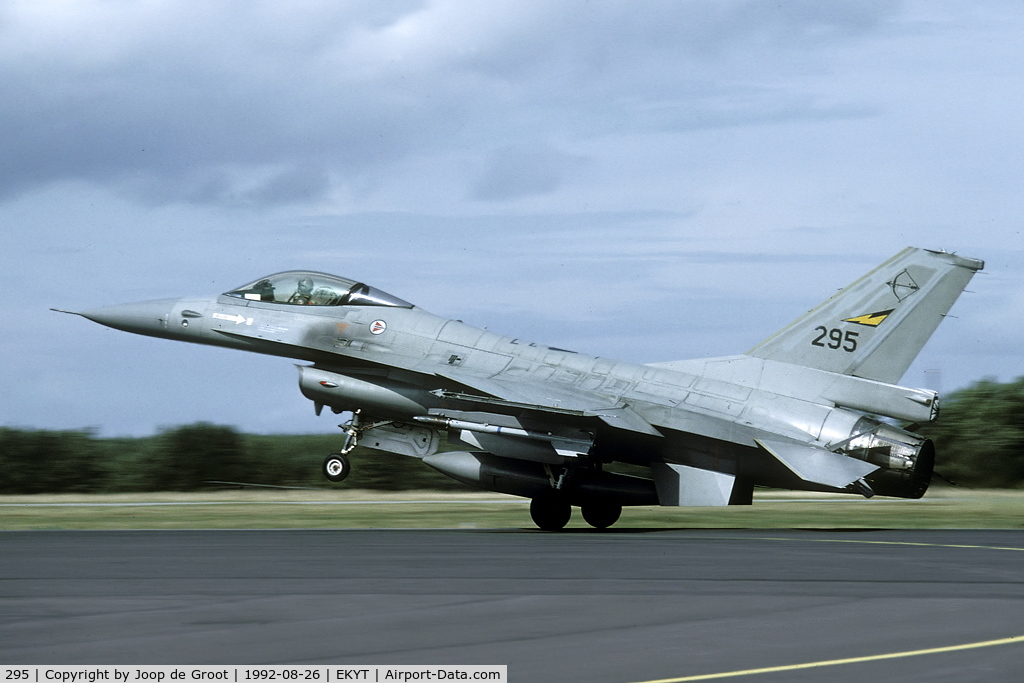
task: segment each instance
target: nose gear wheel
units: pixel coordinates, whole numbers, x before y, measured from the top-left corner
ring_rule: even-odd
[[[343,481],[351,473],[351,465],[347,456],[343,453],[334,453],[327,456],[323,463],[323,474],[329,481],[337,483]]]

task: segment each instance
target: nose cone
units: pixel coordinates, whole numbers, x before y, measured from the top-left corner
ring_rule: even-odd
[[[83,317],[109,327],[128,332],[145,335],[162,337],[167,336],[168,321],[173,307],[177,299],[158,300],[116,305],[79,313]]]

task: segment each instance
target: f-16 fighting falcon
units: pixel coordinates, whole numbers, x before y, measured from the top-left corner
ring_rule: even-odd
[[[983,262],[948,253],[908,248],[742,355],[641,365],[589,356],[501,335],[436,315],[364,283],[318,272],[292,271],[269,275],[215,297],[169,299],[111,306],[77,314],[110,327],[134,333],[299,359],[299,387],[320,414],[324,407],[348,415],[341,449],[324,460],[323,473],[335,483],[350,473],[349,453],[357,445],[412,457],[453,478],[479,488],[530,498],[532,520],[544,531],[564,528],[576,505],[589,525],[604,529],[617,521],[624,506],[715,506],[751,504],[754,486],[920,499],[929,485],[936,457],[932,442],[894,424],[929,422],[939,417],[939,399],[935,391],[898,386],[902,376]],[[616,462],[642,466],[650,476],[628,476],[604,467]],[[439,451],[442,432],[463,450]]]

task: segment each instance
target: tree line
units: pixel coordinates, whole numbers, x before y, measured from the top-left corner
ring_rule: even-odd
[[[0,494],[169,491],[190,491],[230,487],[238,483],[290,487],[315,487],[338,486],[325,481],[320,468],[324,456],[340,447],[345,435],[251,435],[239,433],[231,427],[200,423],[160,431],[156,436],[140,438],[99,438],[89,431],[30,431],[0,428]],[[342,487],[385,490],[433,489],[438,490],[466,490],[465,486],[425,466],[416,459],[357,447],[349,456],[354,468]]]
[[[79,492],[192,491],[236,483],[304,487],[332,486],[323,478],[320,467],[322,458],[339,447],[344,435],[247,435],[225,426],[202,423],[163,430],[154,436],[141,438],[100,438],[88,431],[34,431],[0,428],[0,494]],[[936,472],[949,481],[967,487],[1024,488],[1024,377],[1008,384],[985,380],[952,394],[944,400],[939,421],[922,427],[919,433],[934,440],[937,453]],[[354,469],[343,487],[386,490],[466,490],[465,486],[428,468],[412,458],[358,448],[350,455]]]
[[[1006,383],[984,380],[956,392],[943,400],[938,421],[922,427],[918,433],[933,440],[936,448],[936,472],[954,483],[971,487],[1000,488],[1024,488],[1024,376],[1012,382]]]

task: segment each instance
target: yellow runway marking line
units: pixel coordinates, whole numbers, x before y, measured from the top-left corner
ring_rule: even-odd
[[[754,540],[787,541],[793,541],[823,543],[839,543],[885,545],[952,548],[998,550],[1024,552],[1024,547],[1007,547],[976,545],[958,544],[925,543],[921,542],[879,541],[852,539],[810,539],[774,537],[762,537]]]
[[[781,672],[877,661],[959,651],[1020,643],[1024,643],[1024,636],[1017,636],[1008,638],[936,648],[833,660],[727,672],[651,680],[639,683],[683,683],[693,681],[701,681],[753,675],[759,674]]]

